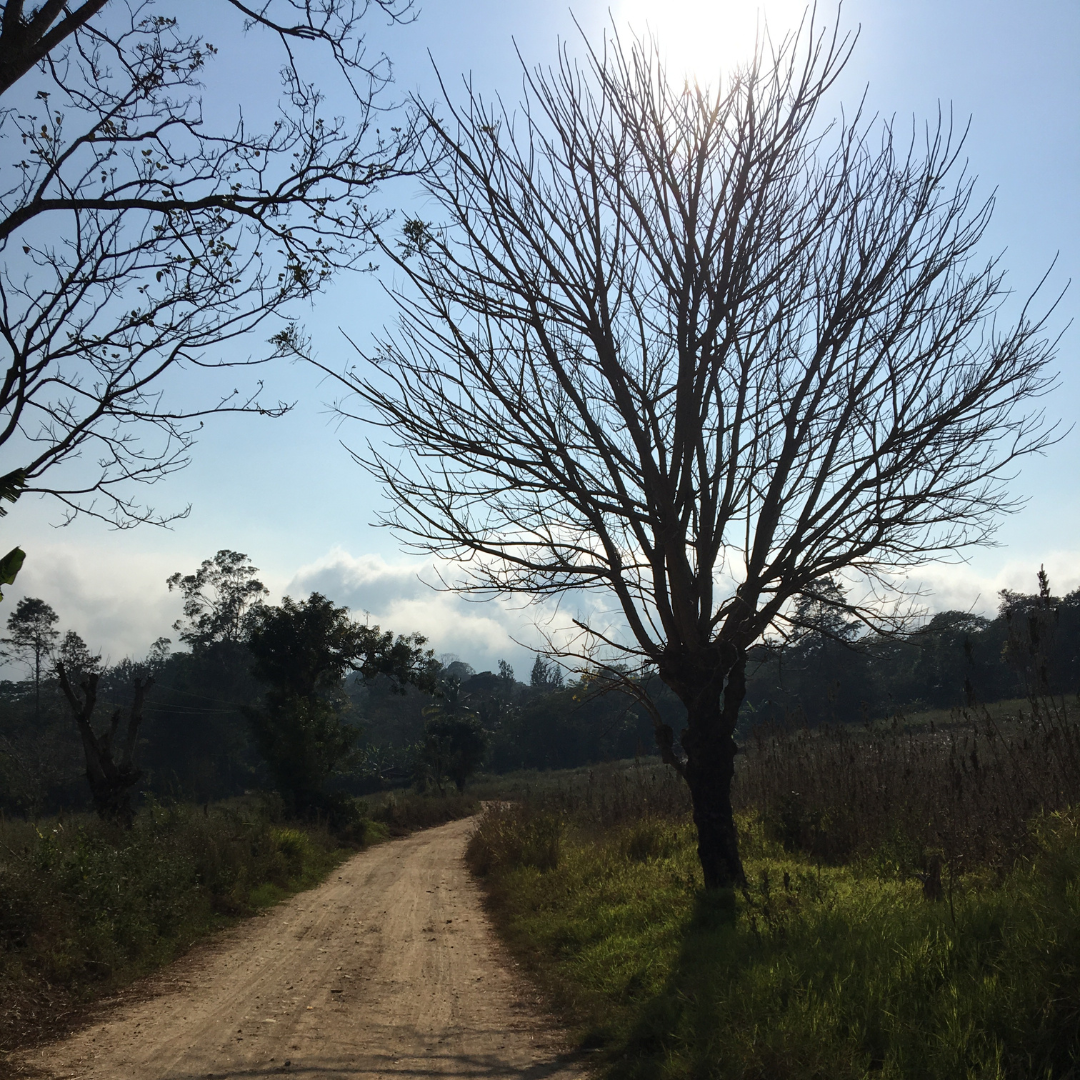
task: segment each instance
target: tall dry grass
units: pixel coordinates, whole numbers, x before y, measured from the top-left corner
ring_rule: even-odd
[[[1080,727],[1077,710],[1061,699],[1036,698],[1004,713],[983,707],[955,711],[947,725],[907,725],[900,721],[871,727],[757,729],[745,743],[732,793],[739,811],[760,816],[770,836],[792,851],[802,851],[834,865],[872,856],[894,862],[899,870],[924,869],[928,859],[941,858],[954,868],[989,866],[1005,869],[1032,850],[1031,821],[1038,815],[1080,804]]]

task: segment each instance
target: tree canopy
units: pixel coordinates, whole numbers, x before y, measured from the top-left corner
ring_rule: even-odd
[[[347,608],[339,607],[317,592],[299,602],[285,596],[280,606],[259,608],[247,643],[254,660],[253,675],[267,686],[261,705],[246,709],[259,748],[267,763],[276,788],[296,811],[334,810],[325,793],[325,782],[348,763],[361,732],[346,720],[350,703],[343,684],[346,674],[356,671],[364,680],[384,675],[399,693],[411,684],[434,690],[433,654],[423,651],[424,638],[416,634],[407,637],[350,620]]]
[[[53,661],[61,661],[81,712],[89,674],[97,677],[89,760],[72,727],[73,710],[48,659],[43,665],[38,707],[32,668],[12,665],[0,685],[0,810],[37,815],[84,806],[87,800],[86,766],[95,762],[106,772],[105,750],[116,769],[116,785],[98,785],[103,807],[122,810],[128,780],[133,802],[139,789],[158,798],[223,799],[279,783],[255,735],[250,712],[268,706],[273,686],[251,676],[252,654],[245,643],[221,642],[170,652],[161,638],[143,659],[125,658],[106,666],[62,617],[48,628],[66,631],[52,650]],[[573,768],[649,754],[653,742],[649,711],[631,696],[597,693],[611,677],[603,670],[568,677],[563,688],[519,682],[505,660],[496,671],[476,671],[446,656],[431,668],[443,689],[441,698],[409,684],[404,695],[390,678],[363,679],[348,675],[338,684],[318,681],[314,709],[282,710],[284,762],[302,765],[295,774],[322,814],[347,808],[348,798],[411,782],[436,786],[479,766],[492,771]],[[1044,578],[1035,594],[1005,592],[994,619],[959,611],[940,612],[918,629],[898,636],[863,633],[853,638],[837,634],[833,612],[820,619],[811,611],[802,630],[782,644],[756,645],[748,651],[747,692],[738,727],[739,740],[796,728],[887,721],[892,728],[926,709],[949,711],[1020,696],[1034,724],[1050,697],[1072,696],[1080,686],[1080,590],[1055,597]],[[132,718],[133,687],[151,677],[155,684],[138,713],[136,767],[123,772],[124,737],[111,734],[111,717]],[[654,673],[635,676],[666,724],[677,727],[687,710]],[[341,755],[325,754],[343,736]],[[295,754],[286,743],[300,731]]]
[[[14,612],[9,615],[7,621],[8,636],[1,641],[5,647],[0,656],[15,659],[28,667],[33,680],[35,696],[35,714],[39,716],[42,676],[46,672],[59,632],[54,628],[59,619],[54,609],[40,598],[24,597],[18,603]]]
[[[256,576],[258,568],[251,564],[246,554],[222,548],[212,559],[204,560],[193,574],[186,575],[176,572],[167,579],[168,591],[178,590],[184,599],[183,618],[172,625],[179,632],[181,640],[194,647],[204,647],[215,642],[241,643],[247,640],[268,590]]]

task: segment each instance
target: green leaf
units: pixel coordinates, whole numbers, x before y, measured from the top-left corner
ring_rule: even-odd
[[[16,502],[19,497],[26,482],[25,470],[18,469],[0,477],[0,500],[5,500],[12,503]],[[0,517],[5,516],[8,511],[0,503]]]
[[[0,585],[9,585],[13,583],[26,557],[25,553],[20,547],[15,547],[0,560]],[[3,594],[0,590],[0,600],[4,599]]]

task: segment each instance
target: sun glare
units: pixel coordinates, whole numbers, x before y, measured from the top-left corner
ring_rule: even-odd
[[[797,26],[808,10],[805,0],[713,0],[622,0],[612,8],[615,23],[620,31],[628,26],[635,34],[655,36],[670,78],[680,80],[685,77],[712,86],[751,57],[757,35],[766,28],[776,43]]]

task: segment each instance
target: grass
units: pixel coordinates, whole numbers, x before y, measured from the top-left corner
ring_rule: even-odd
[[[1038,823],[1037,856],[998,883],[965,881],[946,899],[929,903],[918,880],[883,876],[871,866],[823,867],[768,840],[760,821],[742,819],[750,887],[741,896],[702,893],[691,825],[683,821],[647,819],[583,839],[558,816],[514,807],[490,812],[470,847],[474,866],[486,871],[495,912],[505,935],[576,1024],[583,1045],[602,1047],[606,1075],[637,1080],[849,1078],[1072,1077],[1080,1060],[1080,815],[1058,813]],[[529,842],[547,831],[560,833],[557,859],[537,859]],[[515,827],[522,839],[516,848],[506,842]]]
[[[370,796],[366,801],[369,805],[373,822],[386,829],[389,836],[403,836],[419,829],[432,827],[475,814],[481,809],[480,798],[471,791],[467,794],[448,794],[444,796],[422,794],[409,790],[399,790]]]
[[[321,882],[342,860],[368,844],[467,814],[478,808],[476,801],[403,795],[386,801],[371,813],[362,804],[348,827],[333,833],[319,823],[283,821],[271,802],[242,800],[204,806],[150,804],[140,812],[131,831],[108,826],[87,814],[46,822],[0,821],[0,1065],[9,1052],[69,1030],[89,1004],[179,956],[204,936]]]
[[[684,786],[656,763],[622,763],[565,776],[516,777],[512,800],[491,802],[469,845],[469,863],[485,881],[495,922],[519,958],[528,965],[611,1080],[901,1080],[1073,1080],[1080,1075],[1080,769],[1074,769],[1080,744],[1075,718],[1042,709],[954,714],[944,734],[938,718],[857,730],[767,732],[748,742],[735,779],[740,839],[749,885],[744,891],[710,894],[703,890]]]
[[[274,822],[257,805],[232,804],[204,808],[151,805],[140,814],[131,832],[107,826],[86,814],[41,824],[7,820],[0,831],[0,996],[6,1003],[0,1019],[0,1050],[8,1051],[64,1028],[82,1006],[175,958],[203,935],[318,882],[348,854],[325,829],[288,827]]]
[[[482,800],[498,802],[513,801],[574,817],[577,827],[601,829],[625,821],[636,821],[644,815],[670,816],[688,812],[690,807],[689,793],[684,783],[656,758],[627,759],[564,770],[524,770],[502,775],[480,776],[470,783],[470,790]]]

